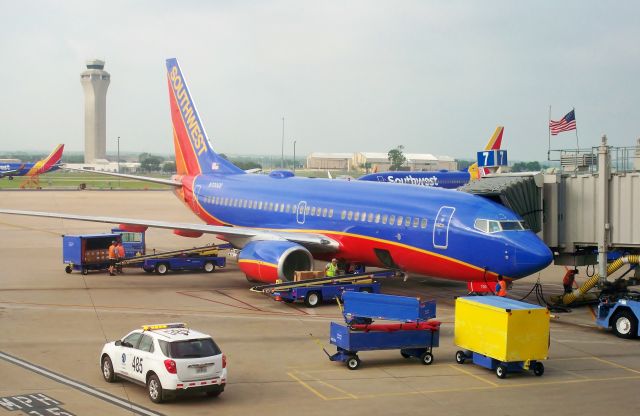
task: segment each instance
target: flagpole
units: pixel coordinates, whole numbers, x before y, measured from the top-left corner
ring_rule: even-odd
[[[550,161],[550,151],[551,133],[550,127],[551,117],[551,105],[549,105],[548,127],[548,161]]]
[[[577,172],[578,168],[579,148],[579,144],[577,126],[577,121],[575,115],[575,106],[572,110],[573,112],[575,125],[576,145],[577,146],[576,151],[575,169]]]

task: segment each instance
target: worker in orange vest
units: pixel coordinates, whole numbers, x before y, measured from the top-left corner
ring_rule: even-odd
[[[575,269],[571,270],[567,270],[564,276],[562,281],[564,289],[564,294],[570,293],[572,292],[575,279],[575,277],[578,273],[578,269]]]
[[[496,294],[501,297],[506,297],[507,293],[507,283],[503,278],[501,275],[498,275],[496,287]]]
[[[109,265],[108,270],[110,275],[113,276],[115,275],[115,264],[117,260],[117,245],[115,239],[111,244],[108,249],[108,257]]]
[[[125,251],[124,246],[123,246],[121,241],[116,242],[116,256],[117,260],[121,260],[125,258]],[[118,266],[117,268],[117,272],[119,273],[123,273],[122,266]]]

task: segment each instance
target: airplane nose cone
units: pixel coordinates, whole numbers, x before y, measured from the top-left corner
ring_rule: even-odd
[[[514,243],[515,247],[515,261],[513,266],[514,270],[512,276],[518,278],[527,276],[537,272],[547,267],[553,261],[553,255],[550,249],[532,232],[527,232],[519,235]]]

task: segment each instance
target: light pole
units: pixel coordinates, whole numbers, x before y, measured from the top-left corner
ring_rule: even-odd
[[[282,120],[282,131],[281,150],[281,168],[284,169],[284,129],[285,129],[284,125],[284,121],[285,119],[283,115]]]
[[[296,164],[296,140],[294,140],[293,143],[293,171],[295,174]]]
[[[120,155],[119,146],[120,136],[118,136],[117,139],[117,172],[120,173]]]

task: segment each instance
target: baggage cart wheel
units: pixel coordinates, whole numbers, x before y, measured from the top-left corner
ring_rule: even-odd
[[[403,358],[407,359],[411,357],[411,356],[404,351],[405,350],[400,350],[400,353]]]
[[[497,366],[495,371],[498,378],[502,379],[506,378],[507,374],[507,368],[505,365],[501,364]]]
[[[148,273],[150,273],[154,272],[154,269],[152,268],[143,266],[143,270]]]
[[[424,365],[429,365],[433,363],[433,354],[427,351],[420,356],[421,363]]]
[[[207,273],[211,273],[214,272],[215,268],[215,265],[211,262],[207,261],[203,266],[203,270]]]
[[[543,363],[539,362],[537,362],[534,364],[533,371],[536,377],[537,376],[542,376],[544,373],[544,367]]]
[[[83,275],[87,275],[88,273],[88,269],[85,267],[84,266],[81,270],[81,274]]]
[[[616,336],[623,338],[630,339],[634,337],[637,332],[637,327],[638,323],[634,315],[630,311],[626,310],[621,310],[616,314],[612,320],[612,325],[611,325]]]
[[[73,270],[71,266],[69,265],[68,264],[65,268],[65,272],[68,274],[72,273]]]
[[[458,364],[464,364],[464,363],[466,359],[466,354],[464,353],[465,352],[460,350],[456,352],[455,359]]]
[[[308,293],[307,294],[304,301],[304,302],[307,307],[314,307],[318,306],[321,302],[322,298],[320,293],[316,291],[312,291]]]
[[[168,265],[165,263],[158,263],[155,267],[155,272],[160,275],[163,275],[167,273],[168,271]]]
[[[360,367],[361,361],[357,355],[356,355],[349,357],[346,362],[347,368],[351,370],[355,370]]]

